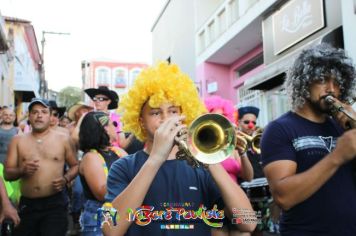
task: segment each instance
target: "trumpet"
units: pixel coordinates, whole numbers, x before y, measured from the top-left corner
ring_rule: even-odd
[[[251,136],[244,133],[240,131],[238,132],[237,139],[241,140],[243,144],[242,147],[242,153],[245,153],[250,147],[255,153],[259,154],[261,153],[260,144],[261,139],[263,130],[260,128],[255,131],[254,135]]]
[[[355,129],[356,127],[356,118],[351,115],[344,107],[343,104],[338,102],[333,99],[333,96],[330,95],[326,97],[325,98],[326,103],[330,105],[332,108],[331,112],[334,114],[338,112],[341,112],[345,114],[349,119],[345,125],[346,128],[349,129]],[[356,160],[355,158],[352,162],[353,174],[354,181],[356,182]],[[356,100],[356,98],[351,99],[353,100],[347,102],[347,104],[352,105]]]
[[[188,129],[187,140],[178,142],[179,150],[177,154],[177,159],[183,159],[187,160],[189,164],[195,167],[206,164],[214,164],[222,162],[230,156],[234,150],[236,141],[235,132],[234,128],[230,121],[223,116],[218,114],[204,114],[194,120]]]
[[[356,128],[356,118],[346,110],[345,109],[342,103],[340,103],[334,100],[333,96],[329,95],[325,98],[326,103],[331,106],[332,110],[330,111],[334,114],[338,112],[341,112],[345,114],[349,119],[350,120],[346,123],[346,127],[349,129],[351,129]],[[351,105],[355,102],[356,98],[352,98],[354,99],[347,104]]]

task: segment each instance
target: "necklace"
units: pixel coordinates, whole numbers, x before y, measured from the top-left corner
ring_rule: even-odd
[[[47,136],[48,132],[47,132],[39,138],[33,135],[33,132],[32,135],[34,138],[36,142],[36,143],[41,144],[43,143],[44,139],[42,138],[45,138]]]

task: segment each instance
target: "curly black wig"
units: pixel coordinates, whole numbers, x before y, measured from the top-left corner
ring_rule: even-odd
[[[348,101],[354,97],[355,97],[356,77],[355,68],[350,58],[346,56],[345,51],[339,48],[335,48],[328,44],[322,43],[302,51],[295,61],[293,65],[288,72],[287,78],[284,85],[287,93],[290,97],[289,97],[293,110],[300,108],[304,105],[305,99],[310,97],[310,85],[316,81],[321,81],[325,79],[325,76],[332,76],[336,78],[336,80],[340,87],[340,100],[344,101]]]

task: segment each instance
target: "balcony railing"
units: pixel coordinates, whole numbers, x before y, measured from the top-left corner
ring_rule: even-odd
[[[198,56],[208,47],[214,42],[223,34],[235,23],[253,7],[259,0],[227,0],[222,3],[205,23],[201,26],[197,32],[197,42]]]

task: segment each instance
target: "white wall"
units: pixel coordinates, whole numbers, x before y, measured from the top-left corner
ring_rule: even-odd
[[[343,26],[344,42],[344,46],[348,55],[353,58],[353,63],[356,64],[356,42],[355,44],[356,36],[356,32],[355,28],[356,22],[356,0],[343,0],[342,2],[341,0],[342,8],[342,20]]]
[[[213,13],[224,1],[225,0],[191,0],[195,2],[195,18],[196,30],[198,30],[208,19]]]
[[[15,47],[14,70],[14,86],[15,90],[32,91],[37,95],[39,90],[40,76],[38,70],[36,70],[34,63],[29,51],[28,45],[26,44],[24,32],[21,27],[15,34],[14,43]]]
[[[11,107],[14,106],[13,92],[12,89],[11,82],[9,79],[9,71],[8,69],[9,65],[8,61],[8,57],[6,53],[2,54],[0,54],[0,106],[6,105]]]
[[[13,106],[14,104],[13,94],[12,89],[11,81],[9,79],[9,68],[10,64],[9,63],[10,59],[7,52],[3,52],[1,53],[0,54],[0,106],[6,105],[9,106]],[[4,40],[8,40],[7,35],[7,30],[5,26],[5,22],[3,17],[0,11],[0,29],[2,32],[2,36],[0,35]]]
[[[170,56],[171,62],[178,65],[184,73],[188,74],[195,81],[195,43],[194,39],[195,35],[194,28],[194,1],[190,0],[171,0],[152,31],[152,60],[153,64],[161,60],[167,60]]]

